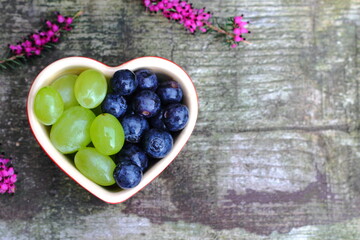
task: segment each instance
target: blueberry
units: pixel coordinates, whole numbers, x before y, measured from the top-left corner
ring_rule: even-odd
[[[162,158],[166,156],[170,151],[172,149],[173,143],[173,139],[170,133],[161,130],[155,129],[149,129],[144,135],[142,141],[142,146],[145,153],[154,158]]]
[[[163,116],[165,116],[163,120],[166,126],[169,131],[178,131],[184,128],[188,122],[189,116],[188,108],[184,105],[183,104],[175,103],[176,104],[171,104],[166,107],[165,107]]]
[[[123,161],[130,161],[136,164],[144,172],[148,165],[148,158],[144,152],[137,145],[129,143],[126,143],[119,153],[116,155],[115,160],[116,163],[119,163]]]
[[[156,92],[158,95],[160,99],[163,104],[178,103],[180,103],[182,99],[183,95],[183,93],[179,83],[175,81],[171,80],[171,81],[162,82],[158,88]]]
[[[102,112],[104,113],[108,113],[113,115],[117,118],[119,118],[124,115],[127,110],[127,103],[125,99],[120,94],[114,93],[111,93],[107,94],[104,100],[101,105]]]
[[[135,75],[132,71],[126,69],[124,70],[117,70],[111,79],[110,82],[111,87],[113,90],[121,95],[126,96],[132,94],[136,89],[138,85],[138,82]]]
[[[154,128],[166,131],[167,129],[163,121],[163,111],[164,113],[163,109],[159,109],[161,110],[158,113],[158,114],[153,117],[148,119],[149,123],[149,125],[153,128]]]
[[[135,164],[129,161],[124,161],[119,164],[118,164],[114,170],[113,176],[117,184],[120,188],[127,189],[132,188],[138,185],[140,182],[142,178],[142,172],[140,168]]]
[[[134,112],[147,118],[151,117],[156,115],[160,109],[161,102],[158,96],[153,92],[149,90],[144,90],[135,95],[135,96],[132,101],[132,105]]]
[[[149,90],[154,91],[157,89],[158,85],[158,81],[157,77],[151,70],[145,69],[141,69],[134,72],[138,81],[138,89],[143,90]]]
[[[124,130],[125,136],[125,140],[129,142],[135,143],[139,142],[142,135],[143,135],[144,131],[149,129],[149,125],[146,119],[142,116],[135,114],[127,114],[129,115],[125,115],[121,121],[121,124]]]

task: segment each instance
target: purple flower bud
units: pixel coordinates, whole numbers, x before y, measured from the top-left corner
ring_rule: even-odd
[[[57,21],[60,23],[63,23],[65,21],[65,17],[59,14],[57,17]]]
[[[17,180],[17,176],[18,175],[14,174],[9,178],[11,183],[15,183]]]
[[[32,34],[31,37],[35,40],[39,39],[41,37],[37,34]]]
[[[47,20],[46,23],[46,24],[48,28],[52,28],[52,24],[53,25],[51,21]]]
[[[59,30],[59,26],[55,24],[53,24],[52,28],[51,28],[53,32],[57,32]]]
[[[74,19],[70,17],[66,17],[65,19],[65,23],[68,25],[72,24],[73,20]]]
[[[159,2],[157,5],[159,9],[160,10],[164,10],[164,6],[163,2]]]
[[[239,28],[235,28],[234,27],[233,32],[235,35],[240,35],[241,33],[241,29]]]
[[[145,6],[145,7],[149,7],[151,4],[151,0],[144,0],[143,2]]]
[[[8,190],[8,184],[2,183],[0,183],[0,189],[5,191]]]
[[[4,169],[0,171],[0,175],[3,177],[5,177],[9,176],[7,169]]]
[[[48,30],[50,31],[47,31],[47,36],[50,37],[54,36],[54,32],[52,30]]]
[[[13,45],[10,45],[9,48],[14,51],[15,50],[17,49],[17,46]],[[7,164],[2,162],[1,162],[3,164]]]
[[[0,157],[0,163],[2,164],[0,168],[0,192],[1,194],[6,193],[14,193],[15,191],[15,186],[14,184],[17,180],[17,175],[14,170],[10,162],[11,159],[3,158],[1,155]],[[18,47],[16,46],[15,46],[13,47]]]
[[[35,44],[39,46],[43,44],[42,43],[41,39],[36,39],[35,42]]]
[[[234,38],[234,41],[237,42],[243,41],[244,39],[238,35],[237,34]]]
[[[236,16],[235,18],[234,16],[234,21],[236,24],[240,24],[242,21],[243,17],[241,16]]]
[[[14,168],[13,167],[9,167],[8,170],[8,175],[13,175],[14,173]]]

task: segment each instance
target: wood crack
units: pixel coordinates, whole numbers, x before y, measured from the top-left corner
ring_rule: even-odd
[[[281,131],[294,131],[313,132],[328,131],[332,130],[336,131],[340,131],[344,132],[349,133],[352,128],[347,124],[342,124],[338,125],[333,125],[313,126],[291,126],[273,127],[253,128],[246,128],[238,129],[237,128],[238,132],[262,132]],[[358,127],[354,128],[357,129]]]

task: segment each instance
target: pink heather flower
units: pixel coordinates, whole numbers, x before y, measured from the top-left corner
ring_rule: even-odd
[[[46,22],[47,28],[50,28],[51,29],[53,24],[52,23],[51,21],[47,20]]]
[[[9,184],[4,183],[0,183],[0,193],[6,193],[9,187]]]
[[[53,32],[57,32],[59,30],[59,26],[55,24],[53,24],[51,29]]]
[[[151,0],[144,0],[143,3],[145,6],[145,7],[149,7],[151,3]]]
[[[35,55],[40,55],[43,50],[45,45],[51,42],[54,43],[58,42],[61,35],[62,30],[68,31],[72,30],[71,24],[72,24],[74,18],[70,17],[66,17],[57,12],[55,13],[57,16],[56,19],[56,23],[49,20],[45,21],[44,28],[36,33],[31,34],[31,35],[20,43],[16,45],[9,45],[12,55],[24,55],[28,57]]]
[[[157,6],[159,9],[160,10],[164,10],[164,6],[163,2],[159,2]]]
[[[50,30],[48,30],[46,34],[47,34],[48,37],[50,37],[54,36],[55,32],[54,34],[54,31]]]
[[[60,14],[57,16],[57,20],[59,23],[63,23],[65,21],[65,17]]]
[[[242,36],[242,34],[251,32],[245,27],[249,22],[243,20],[243,15],[239,16],[229,19],[227,24],[224,26],[231,26],[226,28],[214,26],[211,22],[212,14],[209,12],[205,12],[205,8],[194,8],[192,4],[187,1],[181,0],[142,0],[144,6],[151,12],[160,12],[162,15],[170,20],[173,20],[184,26],[190,33],[194,33],[198,31],[205,33],[210,29],[213,30],[219,34],[223,34],[226,42],[231,46],[229,47],[235,48],[239,42],[246,40]]]
[[[65,23],[68,25],[72,24],[73,20],[73,18],[71,17],[66,17],[65,19]]]
[[[236,35],[240,35],[242,31],[241,30],[240,28],[234,28],[233,33]]]
[[[0,156],[0,192],[1,194],[8,193],[14,193],[15,191],[15,183],[17,180],[17,175],[12,166],[10,160],[11,162],[11,159],[5,158],[2,156]]]
[[[245,38],[243,38],[241,34],[247,33],[251,33],[244,27],[250,22],[247,22],[243,21],[243,16],[236,16],[233,21],[234,23],[233,34],[235,34],[234,38],[233,39],[235,43],[240,42],[245,40]]]
[[[10,159],[2,158],[0,156],[0,166],[3,165],[5,165],[9,163],[10,161]]]
[[[234,41],[237,42],[243,41],[244,39],[238,35],[237,34],[234,38]]]
[[[15,53],[17,54],[21,54],[22,52],[22,46],[20,45],[11,45],[9,46],[10,50],[11,50]]]
[[[242,22],[243,16],[237,16],[233,18],[235,19],[234,20],[235,24],[240,24]]]
[[[208,21],[211,17],[211,13],[204,13],[204,8],[200,9],[194,8],[191,3],[186,2],[188,1],[170,0],[143,0],[143,5],[147,8],[152,12],[162,12],[163,16],[171,20],[177,21],[185,27],[189,32],[193,33],[198,30],[202,32],[208,31],[202,27],[210,23]]]

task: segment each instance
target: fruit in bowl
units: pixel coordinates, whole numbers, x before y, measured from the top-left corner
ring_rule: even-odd
[[[27,104],[27,109],[30,126],[36,139],[47,154],[60,168],[83,187],[99,198],[110,203],[118,203],[124,201],[139,191],[160,174],[174,159],[186,143],[194,129],[198,112],[198,101],[195,87],[186,72],[173,62],[159,57],[144,57],[135,59],[116,67],[110,67],[92,59],[80,57],[72,57],[59,60],[45,68],[36,78],[29,92]],[[39,93],[46,88],[51,89],[48,98],[43,97],[37,100]],[[50,119],[41,120],[44,115],[49,115]],[[53,108],[46,106],[52,104],[57,107]]]

